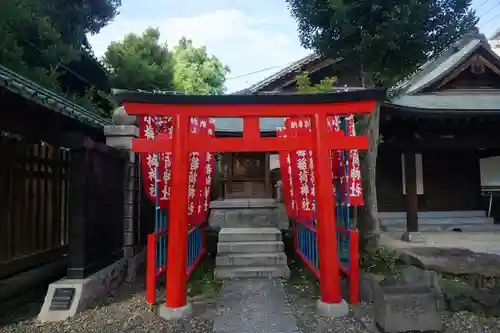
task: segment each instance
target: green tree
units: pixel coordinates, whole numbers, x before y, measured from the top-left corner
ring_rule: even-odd
[[[122,41],[110,43],[106,51],[103,60],[112,70],[111,82],[113,87],[121,89],[167,90],[172,89],[172,58],[169,52],[166,44],[160,42],[160,33],[158,29],[149,28],[140,36],[133,34],[128,34]]]
[[[0,14],[0,64],[32,80],[48,89],[72,99],[86,108],[93,104],[93,93],[85,92],[80,96],[71,92],[71,89],[61,86],[60,74],[67,71],[67,65],[74,61],[78,61],[80,56],[87,52],[83,47],[87,47],[86,33],[96,33],[114,17],[121,1],[113,0],[84,0],[80,1],[46,0],[3,0]]]
[[[205,47],[195,48],[190,40],[182,38],[170,53],[166,44],[160,42],[160,33],[158,29],[149,28],[140,36],[133,34],[127,35],[123,41],[110,43],[103,60],[112,70],[112,82],[114,87],[124,89],[165,90],[173,90],[190,93],[201,94],[220,94],[224,92],[224,86],[226,75],[229,71],[228,67],[223,65],[217,57],[208,55]]]
[[[222,94],[226,90],[224,85],[226,76],[229,72],[229,68],[222,63],[217,57],[208,55],[205,47],[194,48],[191,40],[182,38],[172,52],[174,62],[173,73],[173,82],[175,90],[199,94]]]
[[[337,77],[329,77],[322,79],[318,84],[312,84],[310,80],[308,71],[303,73],[296,76],[296,81],[297,91],[300,93],[320,93],[331,92],[337,80]]]
[[[436,56],[479,22],[474,12],[470,8],[471,0],[350,0],[286,0],[292,15],[298,23],[299,37],[303,46],[315,50],[325,56],[344,59],[357,66],[366,87],[384,86],[389,87],[414,72],[431,57]],[[379,138],[379,124],[380,112],[378,106],[374,113],[367,117],[363,117],[361,124],[361,133],[369,136],[370,144],[368,151],[361,154],[365,206],[360,210],[359,225],[363,240],[362,246],[377,244],[379,231],[378,210],[375,179]]]

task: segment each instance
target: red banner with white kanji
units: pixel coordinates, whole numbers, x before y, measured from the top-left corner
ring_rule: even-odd
[[[315,194],[312,153],[308,150],[299,150],[290,153],[291,160],[292,182],[295,201],[297,205],[297,210],[296,218],[301,221],[311,221],[315,220],[314,212],[315,210]],[[299,137],[305,133],[309,132],[311,124],[309,118],[305,117],[289,117],[285,122],[289,137]]]
[[[207,218],[214,163],[213,153],[189,152],[188,203],[188,209],[189,223],[193,225],[201,223]],[[144,183],[144,187],[146,194],[153,203],[160,208],[165,209],[169,207],[171,192],[171,181],[172,153],[141,153],[140,158]],[[146,116],[139,119],[139,127],[141,137],[152,140],[163,135],[167,136],[171,138],[173,133],[172,117],[154,117]],[[213,136],[215,132],[215,128],[214,121],[207,118],[196,118],[192,117],[190,124],[190,135],[196,135]]]
[[[290,152],[286,151],[280,151],[278,155],[283,189],[283,198],[285,205],[287,216],[294,218],[296,218],[296,204],[294,196],[293,183],[292,174],[291,159]],[[288,132],[287,128],[277,128],[277,137],[282,138],[288,138]]]
[[[315,187],[313,158],[311,150],[303,150],[294,152],[280,152],[280,165],[287,211],[288,215],[296,218],[301,221],[307,221],[314,220],[315,202]],[[332,151],[331,156],[332,175],[333,175],[332,193],[343,205],[354,206],[360,206],[364,204],[361,182],[359,155],[358,150]],[[285,128],[277,131],[278,137],[296,137],[311,131],[311,124],[308,117],[291,117],[285,119]],[[349,136],[356,136],[354,117],[351,115],[341,120],[339,116],[331,116],[327,118],[327,127],[329,131],[342,132]]]

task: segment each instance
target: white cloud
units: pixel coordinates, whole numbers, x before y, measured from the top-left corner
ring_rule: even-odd
[[[308,53],[299,44],[294,31],[277,31],[266,26],[270,21],[265,17],[249,17],[239,10],[231,9],[225,9],[200,14],[195,16],[170,18],[163,21],[136,19],[130,19],[119,17],[112,23],[103,29],[99,35],[88,37],[97,55],[101,56],[110,42],[120,40],[128,33],[132,32],[139,34],[149,27],[159,27],[162,36],[172,47],[183,36],[193,40],[193,43],[199,46],[203,45],[207,47],[208,52],[217,56],[232,69],[231,77],[273,66],[281,66],[296,60]],[[271,73],[265,73],[255,77],[251,76],[241,79],[228,81],[228,86],[230,90],[240,89]]]

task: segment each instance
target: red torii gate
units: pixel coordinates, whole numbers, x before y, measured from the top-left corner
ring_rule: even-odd
[[[316,185],[316,207],[320,272],[321,301],[328,304],[340,303],[342,299],[340,288],[340,276],[334,206],[335,204],[332,192],[332,174],[330,158],[330,150],[359,150],[368,148],[368,138],[363,136],[346,136],[341,132],[328,132],[327,127],[327,117],[331,115],[364,114],[373,112],[376,102],[385,98],[385,90],[369,89],[349,92],[291,95],[224,95],[220,96],[170,95],[141,92],[119,91],[116,97],[124,106],[128,115],[143,116],[168,116],[173,118],[173,134],[171,138],[160,135],[153,140],[141,139],[133,139],[133,151],[141,153],[150,152],[172,152],[172,183],[168,239],[166,293],[166,308],[176,311],[186,306],[186,264],[188,227],[187,218],[188,176],[189,169],[188,160],[190,151],[207,152],[256,152],[313,150],[314,174]],[[209,138],[189,135],[190,117],[236,117],[243,118],[243,138]],[[288,117],[310,117],[312,132],[299,137],[275,138],[265,138],[260,135],[259,117]]]

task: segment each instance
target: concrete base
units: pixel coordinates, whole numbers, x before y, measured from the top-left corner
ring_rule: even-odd
[[[146,247],[144,247],[141,251],[134,256],[130,258],[128,258],[127,269],[127,273],[125,278],[125,282],[130,283],[134,282],[136,278],[138,269],[145,261],[146,257]]]
[[[62,321],[67,319],[86,309],[90,302],[106,294],[111,290],[117,287],[125,278],[127,271],[127,260],[123,258],[88,277],[84,279],[63,279],[53,283],[49,287],[45,298],[44,303],[38,316],[38,320],[45,322],[53,322]],[[73,292],[73,298],[69,297],[68,306],[64,308],[50,308],[55,304],[53,300],[56,290],[66,289]]]
[[[317,310],[318,315],[326,317],[335,318],[344,316],[348,315],[349,311],[349,307],[346,301],[344,300],[343,300],[339,303],[332,303],[334,304],[325,303],[319,299],[316,304]]]
[[[169,308],[164,305],[160,306],[158,310],[158,315],[164,319],[169,321],[173,320],[177,320],[185,318],[191,315],[192,311],[192,308],[190,303],[188,303],[184,306],[179,308]]]

